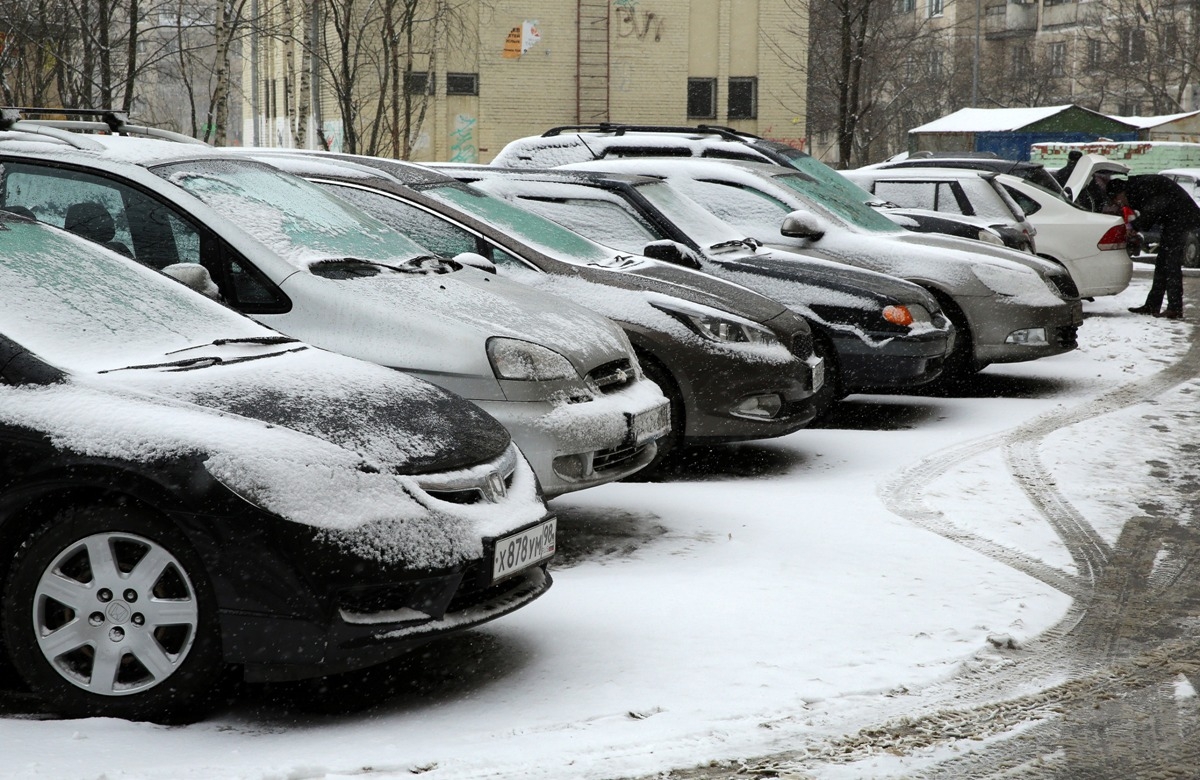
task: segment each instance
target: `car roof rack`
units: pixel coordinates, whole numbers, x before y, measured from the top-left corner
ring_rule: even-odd
[[[127,136],[133,135],[184,143],[205,145],[203,141],[175,132],[129,123],[127,113],[110,109],[82,109],[15,107],[1,107],[0,112],[0,131],[23,131],[53,137],[77,148],[96,150],[100,145],[81,141],[80,133],[98,133]],[[71,117],[87,117],[90,119],[59,119],[64,116]]]
[[[582,132],[586,131],[609,132],[619,135],[629,132],[691,133],[715,134],[730,140],[761,140],[759,136],[725,126],[701,124],[696,126],[648,125],[602,122],[597,124],[587,125],[570,125],[554,127],[543,133],[541,137],[552,137],[567,132]]]

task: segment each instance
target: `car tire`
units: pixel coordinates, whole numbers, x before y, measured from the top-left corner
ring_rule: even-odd
[[[1200,268],[1200,231],[1193,231],[1186,234],[1181,265],[1185,268]]]
[[[179,530],[145,510],[114,506],[78,506],[66,508],[27,537],[16,553],[4,591],[2,615],[5,642],[15,667],[34,693],[51,709],[69,717],[107,716],[172,724],[198,721],[208,713],[221,692],[224,670],[215,598],[200,559]]]
[[[969,323],[960,309],[946,296],[930,290],[935,295],[945,315],[951,322],[956,331],[954,348],[945,361],[942,373],[936,382],[952,382],[968,378],[979,372],[984,367],[977,360],[974,353],[974,340]]]

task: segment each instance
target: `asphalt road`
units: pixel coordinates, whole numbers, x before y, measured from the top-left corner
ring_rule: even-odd
[[[1174,413],[1147,415],[1147,438],[1168,427],[1177,433],[1172,458],[1150,461],[1159,491],[1157,500],[1140,503],[1141,514],[1128,520],[1116,543],[1109,544],[1057,490],[1053,476],[1038,460],[1038,443],[1062,427],[1155,399],[1200,376],[1200,342],[1195,342],[1178,362],[1144,379],[1116,388],[1093,403],[1060,411],[994,437],[943,451],[902,471],[881,491],[893,513],[1010,565],[1072,596],[1073,606],[1060,624],[1019,648],[1002,648],[992,666],[971,668],[931,694],[940,704],[911,715],[882,715],[880,724],[781,754],[656,775],[655,780],[799,779],[823,777],[1062,780],[1200,779],[1200,519],[1200,406],[1175,405]],[[923,503],[924,487],[963,460],[993,448],[1000,450],[1011,474],[1070,551],[1077,574],[1068,574],[957,529]],[[956,390],[965,395],[994,393],[987,375]],[[1200,301],[1200,275],[1185,277],[1185,301]],[[1200,304],[1186,307],[1187,319],[1200,319]],[[881,755],[900,758],[887,762],[871,761]]]

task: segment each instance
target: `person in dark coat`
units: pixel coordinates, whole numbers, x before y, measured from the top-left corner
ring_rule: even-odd
[[[1129,226],[1136,231],[1142,231],[1157,225],[1162,231],[1151,289],[1143,306],[1130,308],[1132,312],[1150,314],[1176,320],[1183,316],[1182,262],[1188,233],[1200,229],[1200,208],[1174,180],[1160,174],[1130,176],[1127,180],[1113,179],[1108,183],[1108,194],[1112,203],[1133,209],[1139,213]],[[1165,293],[1167,308],[1160,312]]]

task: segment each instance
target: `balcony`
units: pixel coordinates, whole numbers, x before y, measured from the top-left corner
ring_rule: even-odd
[[[1001,4],[988,5],[985,12],[984,31],[987,38],[1002,38],[1036,32],[1038,23],[1038,5],[1034,2],[1009,2]]]

